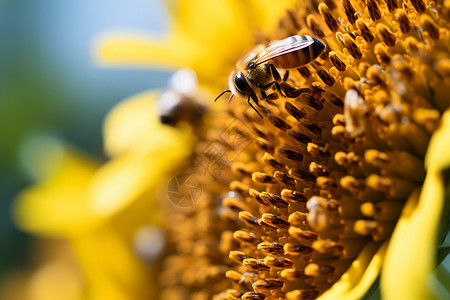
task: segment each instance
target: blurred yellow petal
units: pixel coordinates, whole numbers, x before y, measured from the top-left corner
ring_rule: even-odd
[[[428,148],[426,157],[425,162],[426,167],[434,166],[441,170],[445,169],[450,167],[450,151],[446,151],[450,146],[450,110],[446,110],[442,116],[441,121],[441,125],[439,129],[434,133],[430,141]]]
[[[60,155],[57,162],[54,161],[53,172],[51,177],[27,189],[20,194],[16,200],[13,207],[14,218],[18,226],[24,230],[38,234],[54,236],[77,234],[95,225],[99,221],[92,213],[88,199],[86,196],[86,188],[90,182],[92,176],[98,168],[98,164],[88,157],[68,147],[61,144]],[[52,151],[46,154],[51,155]]]
[[[405,206],[401,217],[392,236],[390,245],[388,249],[384,266],[384,271],[381,278],[383,296],[389,299],[430,299],[441,298],[437,294],[439,290],[430,276],[435,267],[436,259],[436,248],[438,237],[438,230],[445,201],[444,192],[444,180],[441,170],[450,167],[450,157],[447,152],[450,135],[450,110],[443,114],[441,126],[434,134],[431,139],[426,158],[427,174],[421,193],[417,192],[412,195]],[[415,289],[409,289],[412,285]]]
[[[108,114],[104,122],[103,128],[104,144],[104,148],[107,155],[114,156],[123,153],[137,144],[147,136],[158,130],[162,125],[160,124],[156,99],[159,94],[156,90],[139,94],[124,100],[115,106]]]
[[[390,244],[387,250],[381,278],[381,289],[383,297],[387,299],[435,299],[433,292],[439,290],[432,286],[432,282],[428,279],[435,267],[437,236],[437,230],[440,222],[444,199],[443,179],[440,173],[436,169],[430,168],[427,174],[422,191],[413,193],[406,203],[401,216],[392,235]]]
[[[128,33],[105,33],[98,38],[99,48],[99,62],[110,65],[124,66],[124,65],[142,68],[143,67],[167,67],[178,68],[186,64],[190,59],[185,55],[180,55],[181,51],[173,41],[168,39],[160,40],[152,36],[135,32]],[[185,52],[189,53],[195,51],[184,48]]]
[[[250,46],[248,33],[242,32],[241,35],[234,36],[235,30],[226,34],[217,31],[211,41],[198,40],[194,37],[181,35],[171,35],[165,40],[160,42],[143,35],[139,35],[135,33],[126,35],[108,33],[98,38],[99,50],[99,56],[98,60],[101,64],[121,66],[158,67],[178,68],[187,67],[195,70],[200,80],[208,82],[215,81],[215,76],[222,76],[233,67],[235,60],[242,54],[240,50],[236,51],[236,49],[245,49]],[[231,47],[230,43],[238,43],[246,46],[242,48]],[[219,55],[222,59],[216,60]]]
[[[387,245],[386,241],[380,248],[380,243],[372,242],[365,247],[349,268],[331,288],[318,298],[320,300],[330,300],[334,299],[347,300],[359,299],[364,296],[375,281],[380,272],[381,267]]]
[[[230,1],[222,0],[216,1],[193,0],[189,1],[178,1],[174,3],[167,1],[168,6],[173,17],[172,25],[166,38],[162,39],[143,34],[105,33],[97,37],[95,45],[97,49],[97,60],[102,64],[110,65],[151,66],[160,66],[176,68],[185,67],[193,69],[197,74],[200,80],[209,84],[223,82],[223,76],[229,72],[243,52],[254,44],[255,29],[262,30],[273,28],[278,19],[293,2],[292,0],[285,0],[276,5],[271,1],[248,1],[234,0]]]
[[[67,144],[56,137],[46,134],[37,134],[31,136],[25,141],[20,150],[20,157],[21,163],[26,173],[30,174],[34,179],[43,181],[47,180],[57,184],[65,185],[66,183],[75,186],[84,186],[88,181],[91,175],[100,164],[95,159]]]
[[[259,30],[263,32],[271,32],[275,28],[282,17],[286,13],[286,9],[292,8],[296,5],[297,1],[293,0],[283,0],[277,1],[275,6],[274,1],[270,0],[249,0],[250,5],[256,16],[257,23],[256,25]]]
[[[154,216],[159,209],[152,203],[158,188],[168,175],[190,152],[192,145],[192,137],[190,129],[182,126],[178,128],[154,124],[155,126],[138,135],[133,148],[117,156],[101,167],[96,164],[91,164],[80,154],[74,151],[65,151],[59,167],[51,177],[25,191],[18,199],[15,209],[17,216],[17,221],[24,230],[47,236],[65,236],[71,241],[84,273],[87,285],[87,299],[151,299],[152,283],[151,268],[140,259],[136,252],[134,236],[139,228],[147,224],[160,222]],[[36,289],[41,295],[54,295],[44,287],[45,280],[39,280]],[[134,203],[134,210],[126,209]]]
[[[290,0],[280,0],[275,3],[270,0],[221,0],[217,1],[197,0],[190,0],[186,1],[165,1],[174,19],[173,25],[174,31],[178,30],[182,30],[193,33],[203,33],[203,36],[214,33],[217,28],[228,28],[232,26],[238,27],[253,27],[259,30],[273,30],[281,15],[285,12],[286,8],[292,7],[296,1]],[[191,34],[195,37],[197,34]]]
[[[193,142],[189,131],[184,132],[181,130],[167,126],[161,126],[159,129],[142,137],[140,144],[135,147],[132,151],[115,158],[100,169],[93,178],[88,191],[90,196],[93,200],[92,205],[92,209],[97,213],[101,215],[109,215],[122,210],[145,192],[154,190],[165,180],[167,175],[177,167],[190,153]]]
[[[20,195],[15,206],[15,218],[18,225],[21,229],[37,234],[41,234],[55,236],[77,234],[82,232],[91,227],[95,222],[91,213],[89,204],[82,199],[86,199],[86,195],[83,190],[68,187],[60,188],[53,188],[53,186],[40,185],[40,186],[30,188]]]
[[[216,1],[198,0],[190,0],[186,1],[175,1],[172,3],[166,1],[170,10],[174,22],[172,24],[174,32],[182,32],[193,35],[192,37],[201,39],[206,37],[219,39],[221,37],[213,37],[214,33],[230,30],[226,28],[242,26],[249,23],[251,24],[255,22],[255,15],[251,8],[249,1],[235,0],[220,0]],[[246,23],[242,16],[243,11],[248,11],[248,20]]]
[[[156,97],[160,94],[157,92],[147,92],[130,98],[116,106],[108,116],[104,125],[105,149],[108,154],[115,157],[111,161],[104,165],[94,176],[88,190],[92,201],[92,209],[100,215],[111,215],[120,211],[147,192],[156,189],[163,181],[168,173],[181,163],[190,153],[193,141],[191,130],[187,126],[175,128],[170,126],[162,125],[159,120],[159,114],[156,104]]]
[[[131,241],[119,235],[108,225],[103,228],[72,240],[72,244],[76,253],[82,269],[83,269],[87,284],[86,291],[87,299],[95,300],[112,299],[110,300],[147,299],[152,299],[152,294],[155,290],[151,287],[155,284],[150,280],[151,276],[151,268],[138,258],[132,247]]]

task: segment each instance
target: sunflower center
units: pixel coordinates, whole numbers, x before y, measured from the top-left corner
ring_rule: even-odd
[[[305,34],[318,37],[326,44],[326,49],[318,59],[292,72],[281,86],[285,96],[274,100],[261,100],[262,119],[240,98],[228,107],[228,115],[218,118],[206,138],[206,144],[215,143],[232,162],[230,173],[226,169],[208,185],[202,204],[183,224],[189,224],[192,238],[190,252],[182,250],[185,256],[217,275],[215,284],[206,287],[205,282],[189,285],[191,289],[207,293],[218,293],[225,287],[220,295],[226,299],[314,299],[330,287],[343,274],[365,245],[371,241],[380,242],[389,238],[406,200],[413,190],[421,185],[425,176],[423,161],[430,137],[438,125],[443,111],[448,108],[450,87],[449,31],[450,11],[448,1],[426,4],[421,0],[407,1],[372,1],[360,2],[327,0],[317,6],[315,1],[286,13],[275,36],[267,39],[277,40],[293,34]],[[231,129],[235,137],[232,141],[223,138],[223,132]],[[176,242],[178,248],[190,243],[185,240]],[[235,144],[236,140],[245,141],[245,146]],[[220,280],[223,275],[229,280]]]

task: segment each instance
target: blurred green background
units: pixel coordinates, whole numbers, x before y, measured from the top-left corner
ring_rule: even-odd
[[[10,206],[15,194],[33,181],[19,168],[18,152],[28,137],[41,133],[51,133],[69,142],[98,157],[102,157],[102,149],[101,126],[103,118],[112,106],[126,97],[145,90],[164,86],[171,73],[167,70],[144,70],[100,68],[95,65],[91,56],[91,39],[100,33],[116,29],[125,29],[156,33],[163,36],[167,29],[167,13],[159,0],[136,0],[118,1],[96,0],[35,0],[31,1],[19,0],[0,0],[0,276],[12,268],[27,264],[29,237],[15,229],[10,218]]]

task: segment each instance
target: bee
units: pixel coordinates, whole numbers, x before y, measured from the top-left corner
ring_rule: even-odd
[[[275,41],[268,47],[264,49],[264,45],[258,45],[247,54],[242,57],[236,64],[236,69],[232,71],[228,79],[229,89],[223,91],[215,100],[216,101],[225,93],[230,92],[231,94],[229,101],[236,95],[243,98],[248,97],[247,102],[258,114],[262,119],[262,116],[252,104],[251,99],[257,106],[260,99],[273,99],[279,96],[276,94],[267,95],[266,91],[274,87],[281,94],[282,90],[280,83],[282,80],[277,68],[288,69],[298,68],[311,62],[319,56],[325,48],[325,44],[317,38],[306,35],[294,35],[279,41]],[[288,78],[289,70],[283,75],[283,82]],[[259,90],[259,98],[257,93]]]
[[[195,126],[202,122],[202,118],[206,111],[206,106],[200,98],[197,92],[198,87],[198,83],[196,75],[191,69],[182,69],[175,72],[171,78],[167,89],[159,93],[157,99],[157,103],[159,111],[160,122],[167,125],[175,126],[180,122],[185,121]]]

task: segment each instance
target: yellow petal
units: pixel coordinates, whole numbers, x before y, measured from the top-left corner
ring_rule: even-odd
[[[236,28],[240,26],[250,25],[255,22],[255,11],[252,11],[249,1],[235,0],[218,0],[214,1],[200,0],[190,0],[186,1],[175,1],[172,3],[166,1],[173,19],[173,32],[184,32],[192,35],[192,37],[201,37],[205,38],[212,37],[215,33],[229,30],[229,28]],[[248,19],[247,23],[242,17],[242,12],[247,12]]]
[[[138,143],[147,136],[158,130],[161,126],[159,119],[158,109],[156,103],[156,99],[159,93],[155,91],[138,94],[125,100],[116,105],[108,114],[103,124],[104,145],[105,151],[107,155],[112,156],[118,155],[125,152],[129,149],[131,149]]]
[[[430,141],[428,148],[426,157],[425,162],[426,167],[433,165],[442,170],[450,167],[450,151],[446,150],[450,147],[450,110],[446,110],[442,116],[441,121],[441,125],[438,130],[434,133]]]
[[[131,204],[145,193],[152,191],[155,193],[157,189],[167,177],[169,173],[179,166],[182,161],[187,158],[190,153],[193,140],[190,132],[185,130],[162,125],[150,133],[141,137],[140,143],[135,145],[133,150],[119,156],[115,158],[103,166],[95,175],[92,180],[88,190],[89,195],[92,200],[92,208],[95,213],[104,216],[115,214]]]
[[[53,176],[23,191],[16,199],[13,206],[13,212],[15,221],[20,228],[32,233],[57,236],[78,234],[97,224],[100,220],[91,213],[90,205],[85,190],[89,183],[98,166],[93,160],[69,147],[64,147],[61,151],[58,162],[58,166],[53,166]]]
[[[262,1],[220,0],[216,1],[196,0],[167,2],[173,19],[169,35],[163,39],[159,39],[153,36],[135,33],[104,33],[97,38],[94,47],[97,51],[97,59],[101,64],[112,65],[125,65],[145,67],[150,66],[160,66],[172,68],[188,67],[196,72],[202,84],[213,85],[227,81],[223,76],[231,70],[238,58],[254,44],[254,36],[256,27],[262,31],[268,28],[273,28],[274,22],[284,13],[286,8],[292,5],[293,0],[284,0],[276,5],[271,1]]]
[[[375,281],[379,274],[383,259],[386,250],[387,242],[386,242],[380,247],[380,243],[372,242],[366,246],[352,264],[351,266],[330,289],[318,298],[318,300],[335,300],[333,299],[348,300],[359,299],[364,296]]]
[[[437,233],[444,202],[444,191],[443,178],[439,170],[429,167],[421,194],[417,191],[412,194],[405,205],[401,216],[392,235],[383,266],[383,272],[381,276],[381,291],[384,299],[434,299],[436,295],[432,294],[439,289],[433,288],[433,282],[429,280],[429,276],[435,268]]]
[[[53,236],[61,236],[67,234],[73,234],[82,232],[88,228],[94,223],[91,215],[89,211],[89,204],[82,200],[87,196],[82,189],[72,188],[68,187],[62,188],[46,185],[40,185],[28,189],[19,196],[15,205],[15,217],[17,225],[23,230],[37,234],[41,234]]]
[[[161,41],[142,34],[133,33],[125,35],[120,33],[106,33],[98,37],[96,44],[98,55],[97,60],[101,65],[141,67],[159,67],[176,69],[185,67],[193,69],[196,73],[201,81],[212,82],[219,81],[214,77],[222,76],[230,71],[239,57],[251,44],[251,34],[246,25],[244,28],[238,29],[233,27],[226,32],[215,31],[210,37],[204,37],[192,34],[180,34],[172,33],[165,39]],[[240,35],[235,35],[235,31],[230,30],[232,29],[240,31]],[[225,76],[221,81],[226,80]]]
[[[154,286],[154,280],[151,275],[151,268],[138,258],[136,254],[132,248],[132,244],[128,238],[118,235],[117,231],[106,225],[99,229],[90,233],[76,238],[71,241],[80,264],[85,276],[87,285],[86,289],[87,299],[97,300],[112,299],[110,300],[149,299],[153,299]]]
[[[59,183],[63,185],[67,183],[74,185],[84,185],[87,181],[90,175],[97,168],[98,164],[93,158],[53,136],[46,134],[37,134],[29,137],[21,147],[19,155],[21,166],[30,177],[36,180],[48,180]]]
[[[290,8],[294,8],[297,1],[295,0],[281,0],[277,1],[275,6],[274,1],[270,0],[249,0],[250,4],[257,17],[257,22],[256,26],[263,32],[269,32],[276,28],[279,21],[286,13],[286,9]]]
[[[98,49],[95,58],[100,64],[120,66],[129,66],[141,68],[150,67],[179,68],[189,63],[189,54],[195,50],[189,50],[189,45],[184,45],[179,49],[178,36],[174,39],[170,38],[161,39],[150,35],[137,32],[118,33],[104,33],[96,38],[94,48]],[[188,55],[180,55],[181,49],[188,54]]]
[[[275,3],[271,0],[221,0],[215,1],[199,0],[177,1],[169,1],[165,0],[166,4],[171,14],[174,18],[174,30],[180,29],[189,32],[201,33],[205,36],[215,31],[216,28],[229,27],[233,26],[242,28],[244,26],[255,28],[264,31],[273,29],[281,16],[285,13],[286,8],[293,7],[295,1],[291,0],[280,0]],[[234,23],[230,26],[230,22]]]
[[[436,294],[439,290],[430,276],[435,267],[436,257],[436,248],[438,236],[438,230],[445,201],[444,192],[444,179],[440,170],[450,167],[450,156],[446,150],[450,139],[450,111],[447,110],[442,117],[442,122],[440,127],[433,135],[428,148],[426,157],[427,175],[421,193],[417,192],[413,193],[407,203],[393,233],[384,264],[384,269],[381,279],[381,288],[383,296],[387,299],[429,299],[440,298]]]

